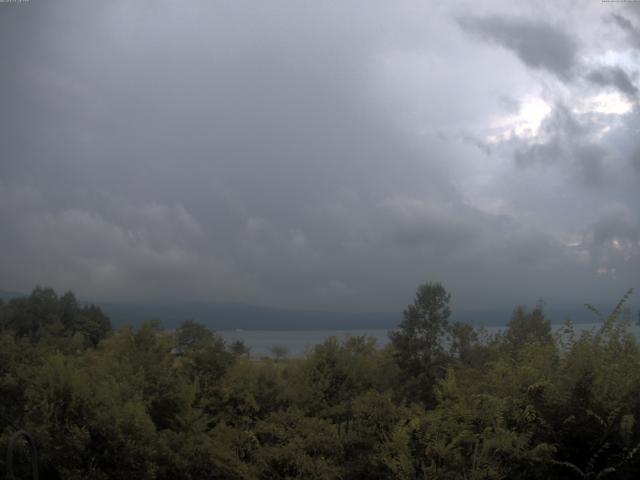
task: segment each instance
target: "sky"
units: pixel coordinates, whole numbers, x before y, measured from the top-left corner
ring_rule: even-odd
[[[541,298],[551,305],[614,304],[630,287],[640,287],[640,4],[603,2],[599,0],[531,2],[497,1],[223,1],[169,0],[110,1],[33,0],[0,4],[0,290],[29,291],[37,284],[75,292],[83,300],[126,302],[237,302],[285,308],[344,311],[396,311],[412,301],[417,284],[442,281],[457,308],[491,308],[534,303]]]

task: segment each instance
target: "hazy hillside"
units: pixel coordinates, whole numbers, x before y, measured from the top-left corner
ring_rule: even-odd
[[[336,330],[395,329],[401,319],[401,312],[330,312],[281,309],[236,303],[207,303],[201,302],[155,303],[82,302],[86,304],[95,303],[109,316],[114,326],[133,325],[137,326],[148,320],[159,320],[165,328],[175,328],[183,321],[189,319],[200,322],[214,330]],[[453,311],[451,319],[479,327],[504,326],[509,321],[513,308],[505,307],[481,310]],[[574,323],[589,323],[595,321],[596,317],[584,307],[572,308],[552,307],[544,309],[552,324],[560,324],[567,318],[571,318]],[[27,295],[19,292],[0,291],[0,298],[6,300]],[[601,310],[607,313],[611,306],[603,306]],[[638,307],[631,307],[631,312],[636,312]],[[637,318],[631,313],[632,320]]]

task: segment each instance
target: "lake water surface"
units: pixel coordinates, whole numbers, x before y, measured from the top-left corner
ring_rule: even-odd
[[[216,332],[228,341],[242,340],[250,349],[251,355],[256,357],[272,355],[271,349],[276,346],[285,348],[289,356],[299,356],[304,354],[307,350],[333,336],[342,339],[348,336],[360,336],[365,335],[375,338],[379,347],[383,347],[389,342],[388,330],[369,329],[371,330],[316,330],[312,331],[298,330],[276,331],[245,330],[221,331]],[[574,330],[578,333],[585,331],[597,329],[602,324],[598,323],[574,324]],[[640,327],[634,324],[630,326],[630,331],[634,333],[636,337],[640,339]],[[494,334],[506,327],[486,327],[485,331],[489,334]],[[553,330],[557,331],[563,325],[552,325]]]

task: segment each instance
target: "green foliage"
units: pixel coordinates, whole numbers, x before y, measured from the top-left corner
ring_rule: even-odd
[[[48,288],[36,287],[29,297],[12,299],[8,303],[0,305],[0,330],[11,333],[17,338],[25,338],[33,342],[48,341],[59,348],[82,348],[90,346],[94,347],[110,333],[111,327],[110,321],[96,305],[80,305],[72,292],[68,292],[61,296],[57,295],[53,289]]]
[[[177,353],[183,354],[187,352],[205,348],[213,343],[215,338],[212,332],[205,326],[192,320],[185,320],[176,331],[176,349]]]
[[[531,312],[527,312],[526,308],[522,306],[517,307],[514,311],[507,327],[505,338],[514,351],[518,351],[526,344],[532,342],[537,342],[548,343],[552,341],[551,326],[549,320],[545,318],[542,306],[538,305]]]
[[[327,480],[339,477],[339,469],[332,459],[341,456],[336,444],[336,427],[326,420],[307,416],[300,410],[293,408],[272,413],[267,419],[258,423],[255,428],[256,439],[260,447],[256,453],[257,478],[266,479],[308,479]]]
[[[450,347],[449,352],[451,356],[456,357],[462,362],[469,365],[476,363],[478,361],[477,354],[477,350],[479,338],[478,333],[471,325],[460,322],[456,322],[451,324],[448,330],[450,338]]]
[[[202,325],[187,320],[173,333],[151,321],[137,328],[124,327],[114,332],[89,326],[109,325],[95,308],[81,306],[70,293],[59,297],[52,290],[37,288],[29,298],[0,304],[0,448],[3,452],[12,433],[22,427],[34,434],[40,453],[40,477],[48,479],[278,479],[561,479],[636,478],[640,465],[640,348],[622,314],[627,295],[597,329],[578,335],[569,321],[554,336],[541,308],[515,310],[505,334],[489,337],[462,323],[447,324],[449,296],[439,283],[421,285],[389,347],[380,350],[370,337],[329,338],[302,357],[251,358],[243,345],[229,345]],[[5,457],[0,455],[0,473],[6,470]]]
[[[410,399],[423,400],[428,406],[434,403],[433,386],[443,371],[446,356],[442,345],[442,341],[447,329],[450,312],[449,306],[450,296],[441,284],[426,283],[418,287],[414,303],[409,305],[404,312],[404,318],[399,326],[399,330],[390,333],[390,338],[395,350],[394,356],[404,376],[407,393]]]

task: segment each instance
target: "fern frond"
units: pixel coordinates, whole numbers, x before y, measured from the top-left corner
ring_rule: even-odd
[[[597,317],[599,321],[603,321],[604,317],[600,311],[591,304],[587,303],[583,305],[586,307],[584,308],[586,308],[593,313]]]
[[[613,310],[608,317],[610,319],[617,318],[620,314],[624,305],[628,300],[629,298],[633,293],[633,288],[630,288],[624,295]]]
[[[552,464],[564,467],[569,469],[580,476],[580,478],[586,478],[585,474],[581,469],[571,462],[563,461],[552,460]]]
[[[594,472],[594,468],[595,464],[598,459],[602,454],[606,450],[610,447],[610,443],[609,442],[605,442],[591,457],[588,463],[587,468],[587,472],[589,473]]]
[[[603,478],[603,477],[612,473],[614,473],[617,471],[615,467],[608,467],[599,472],[595,478],[597,480]]]

